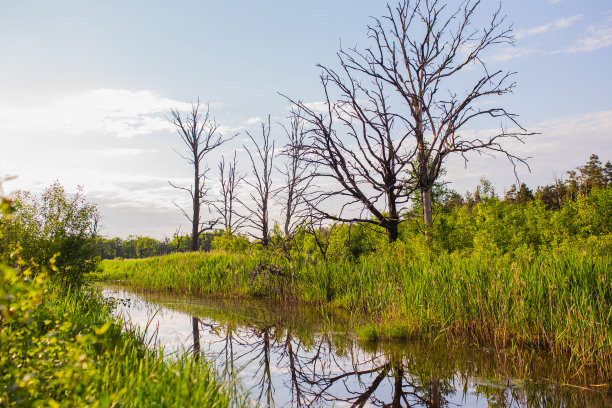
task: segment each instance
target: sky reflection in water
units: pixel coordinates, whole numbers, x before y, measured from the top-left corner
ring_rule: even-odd
[[[555,363],[544,358],[535,358],[523,367],[495,353],[463,347],[451,346],[442,341],[431,344],[420,342],[392,342],[369,344],[359,343],[346,331],[347,321],[341,316],[322,313],[312,308],[276,302],[244,300],[196,299],[179,296],[136,294],[109,283],[99,286],[104,296],[119,299],[117,311],[143,330],[149,323],[148,332],[169,353],[193,352],[198,338],[200,351],[204,359],[212,362],[219,373],[227,378],[237,378],[239,384],[234,383],[231,389],[239,395],[247,391],[251,401],[262,406],[303,406],[446,407],[599,407],[612,406],[612,397],[603,391],[556,385],[541,378],[553,378]],[[532,375],[524,376],[525,366]]]

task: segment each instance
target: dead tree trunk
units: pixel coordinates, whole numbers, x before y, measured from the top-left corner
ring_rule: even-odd
[[[240,217],[236,209],[238,188],[245,177],[237,172],[237,159],[235,151],[233,159],[228,165],[223,157],[218,166],[221,186],[220,191],[220,197],[212,204],[223,223],[224,230],[228,234],[232,234],[239,229],[244,222],[244,218]]]
[[[209,189],[205,185],[207,169],[204,160],[206,155],[229,139],[223,139],[218,132],[218,125],[209,115],[209,108],[204,109],[199,102],[193,104],[190,112],[184,115],[178,109],[172,109],[170,120],[175,127],[181,139],[187,148],[187,154],[180,154],[193,168],[193,185],[189,187],[181,187],[169,182],[173,188],[185,191],[190,195],[192,207],[190,214],[173,201],[192,225],[191,232],[191,242],[190,249],[196,252],[199,248],[199,237],[204,231],[213,229],[218,220],[202,220],[201,212],[203,204],[207,204],[206,197]]]
[[[267,246],[270,240],[270,231],[269,208],[270,202],[273,197],[272,182],[272,174],[275,151],[274,150],[275,143],[270,137],[271,126],[270,125],[270,117],[268,117],[268,124],[262,123],[261,127],[262,131],[262,139],[259,143],[248,131],[247,134],[254,145],[254,149],[250,149],[245,146],[244,147],[248,154],[251,164],[253,180],[245,178],[245,182],[255,191],[250,194],[251,203],[240,202],[248,212],[246,218],[251,229],[258,232],[249,234],[260,241],[263,246]]]

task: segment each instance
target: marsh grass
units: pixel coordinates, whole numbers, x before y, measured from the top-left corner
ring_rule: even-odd
[[[188,406],[223,407],[231,404],[226,385],[216,378],[208,365],[199,363],[186,354],[168,359],[160,349],[146,347],[146,333],[136,331],[111,315],[112,305],[93,292],[84,289],[67,291],[50,285],[42,274],[33,279],[11,268],[0,265],[1,318],[0,323],[0,406],[21,406],[44,407],[75,406],[107,407],[114,406],[132,407],[153,406],[183,407]]]
[[[548,350],[568,357],[568,362],[578,373],[584,366],[595,367],[608,374],[612,373],[612,254],[592,253],[581,248],[526,250],[504,255],[477,252],[470,254],[442,253],[416,257],[404,248],[395,246],[385,253],[362,256],[357,261],[337,260],[330,262],[303,262],[296,267],[296,282],[274,276],[251,279],[248,273],[260,263],[271,259],[262,257],[223,253],[199,253],[177,254],[138,260],[104,261],[97,279],[126,280],[134,287],[148,290],[214,296],[264,296],[297,300],[349,310],[364,326],[373,325],[367,336],[403,338],[419,336],[442,336],[472,339],[481,345],[503,348],[519,346]],[[283,259],[272,260],[285,268]]]

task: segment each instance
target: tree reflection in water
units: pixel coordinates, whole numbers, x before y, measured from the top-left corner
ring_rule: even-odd
[[[488,370],[497,363],[493,361],[483,368],[471,360],[472,368],[458,369],[453,358],[442,357],[426,348],[411,352],[358,343],[340,335],[320,334],[306,338],[296,335],[295,331],[276,322],[261,324],[210,324],[201,322],[200,331],[207,330],[207,335],[214,337],[208,344],[222,344],[221,348],[209,347],[205,357],[214,359],[224,375],[250,379],[247,389],[253,402],[265,406],[317,407],[322,406],[424,407],[429,408],[453,407],[475,402],[479,406],[502,408],[517,407],[602,407],[611,402],[610,397],[604,394],[578,395],[569,393],[563,388],[531,382],[517,383],[501,376],[490,381]],[[479,372],[488,377],[477,378]]]
[[[160,326],[170,346],[178,347],[171,333],[178,333],[184,341],[189,336],[189,348],[195,355],[214,362],[218,373],[227,378],[238,401],[246,390],[252,402],[264,406],[307,406],[451,407],[458,406],[507,408],[514,407],[612,407],[609,379],[601,378],[585,369],[577,376],[563,360],[547,354],[516,350],[510,353],[467,347],[442,340],[433,342],[399,342],[359,343],[339,328],[348,326],[342,316],[326,314],[321,318],[321,310],[277,302],[206,300],[189,301],[158,297],[151,303],[142,295],[143,302],[130,293],[133,300],[129,306],[120,306],[135,313],[126,312],[134,324]],[[123,292],[114,296],[124,298],[129,295]]]
[[[354,343],[348,343],[339,348],[335,346],[328,334],[319,335],[313,344],[307,344],[295,335],[292,330],[272,325],[259,326],[253,325],[242,326],[239,330],[231,325],[214,327],[201,321],[201,330],[208,330],[208,334],[216,337],[215,343],[223,343],[221,348],[212,348],[206,353],[207,358],[212,358],[225,375],[246,372],[254,381],[248,390],[255,402],[268,406],[275,406],[275,397],[282,396],[282,405],[289,404],[294,407],[344,405],[358,407],[366,406],[393,407],[430,407],[435,408],[446,406],[445,396],[455,391],[447,384],[438,385],[437,379],[425,381],[408,373],[401,357],[393,353],[380,353],[372,354],[364,351]],[[274,375],[283,375],[282,390],[275,389]],[[430,393],[431,389],[438,390],[440,394]]]

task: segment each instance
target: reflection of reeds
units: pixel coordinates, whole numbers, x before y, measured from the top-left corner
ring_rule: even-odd
[[[362,256],[358,263],[341,260],[333,262],[296,266],[296,285],[285,284],[283,292],[274,292],[270,284],[249,280],[249,272],[262,261],[255,256],[219,253],[213,254],[179,254],[140,260],[103,262],[104,277],[111,279],[129,279],[130,284],[147,290],[219,295],[285,297],[319,304],[340,306],[357,316],[364,314],[375,323],[380,336],[402,337],[420,335],[442,335],[453,338],[476,340],[479,344],[499,348],[528,347],[534,350],[548,350],[564,359],[568,373],[576,374],[595,369],[605,378],[610,378],[612,371],[612,342],[610,329],[612,325],[612,256],[591,254],[569,249],[564,251],[542,250],[536,254],[496,257],[479,254],[461,257],[445,254],[414,259],[397,250],[395,255]]]
[[[387,340],[357,343],[342,333],[345,322],[340,322],[341,329],[334,327],[332,314],[328,319],[319,316],[315,308],[290,304],[283,308],[280,302],[244,299],[240,302],[224,299],[174,298],[168,294],[140,294],[152,310],[157,310],[160,304],[189,316],[198,315],[201,333],[207,332],[201,345],[207,360],[213,361],[224,378],[228,378],[237,386],[238,376],[259,379],[245,388],[237,387],[233,394],[238,395],[250,390],[250,398],[266,404],[279,396],[291,396],[291,406],[307,406],[309,402],[327,405],[340,400],[350,404],[369,401],[376,407],[376,401],[391,402],[406,399],[415,407],[454,406],[449,401],[467,400],[476,396],[494,406],[544,406],[593,407],[608,406],[612,401],[603,387],[564,386],[564,364],[549,354],[521,349],[496,351],[445,341],[412,341],[400,342]],[[271,387],[271,378],[281,374],[271,371],[271,362],[287,373],[282,382],[284,388]],[[334,384],[343,386],[340,394]]]

